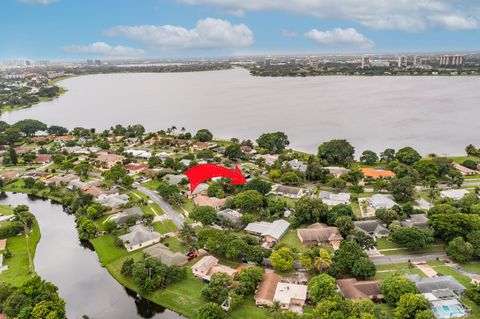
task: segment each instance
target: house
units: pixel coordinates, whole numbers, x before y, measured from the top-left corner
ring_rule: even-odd
[[[50,142],[53,138],[54,137],[46,136],[39,136],[37,137],[32,137],[31,140],[33,143],[46,142]]]
[[[73,181],[79,181],[80,179],[80,177],[74,174],[63,174],[65,175],[60,175],[54,176],[46,180],[46,182],[47,184],[54,183],[58,185],[65,184],[67,184]]]
[[[163,176],[162,180],[163,180],[170,184],[171,185],[177,185],[184,179],[186,179],[186,175],[181,174],[181,175],[168,174],[164,176]]]
[[[227,220],[228,221],[234,225],[238,225],[242,222],[241,221],[243,215],[239,212],[240,211],[229,209],[230,208],[217,212],[217,217],[219,221],[223,221]]]
[[[412,227],[426,228],[428,225],[428,221],[429,221],[428,217],[424,214],[411,214],[409,218],[401,222],[401,225],[405,227],[411,228]]]
[[[293,159],[293,160],[287,162],[290,166],[293,169],[298,170],[302,172],[306,172],[307,168],[307,165],[297,159]]]
[[[340,233],[337,227],[329,226],[320,223],[316,223],[311,225],[306,228],[301,229],[297,229],[297,235],[301,243],[305,245],[326,245],[331,246],[335,249],[338,249],[343,238]]]
[[[179,161],[179,163],[185,165],[183,166],[189,167],[192,162],[192,160],[187,159],[183,159]]]
[[[280,219],[275,221],[271,223],[262,221],[260,222],[249,223],[244,230],[254,235],[261,236],[266,244],[270,245],[276,242],[285,234],[289,227],[290,223],[284,220]]]
[[[253,147],[246,145],[241,146],[240,148],[242,152],[243,153],[247,155],[252,155],[257,153],[257,152]]]
[[[219,272],[223,272],[232,277],[233,277],[236,272],[236,270],[224,265],[220,265],[218,262],[219,260],[213,256],[209,255],[204,257],[192,266],[192,271],[194,276],[202,279],[206,281],[210,281],[211,276],[215,273]]]
[[[465,189],[449,189],[451,190],[446,190],[440,191],[440,196],[445,198],[449,198],[455,200],[459,200],[469,193],[469,191]]]
[[[205,183],[201,183],[195,188],[193,192],[188,192],[188,196],[191,197],[201,194],[206,195],[209,187],[209,185]]]
[[[375,209],[381,209],[379,208],[389,209],[393,207],[398,204],[393,200],[393,196],[390,195],[376,194],[367,199],[368,204]]]
[[[5,171],[7,172],[3,172],[0,174],[0,178],[5,181],[8,182],[12,181],[18,178],[20,175],[18,171]]]
[[[393,171],[380,169],[370,168],[361,168],[361,171],[366,178],[378,179],[383,178],[390,178],[395,176],[396,175]]]
[[[455,169],[461,173],[461,174],[465,176],[469,176],[476,175],[477,173],[476,171],[466,167],[457,163],[453,163],[452,165],[454,169]]]
[[[222,156],[225,152],[226,148],[223,146],[219,146],[221,147],[217,147],[212,150],[218,153],[218,154],[222,154]]]
[[[160,137],[154,137],[149,139],[148,139],[143,142],[143,144],[147,146],[151,146],[156,143],[159,143],[164,139]]]
[[[461,294],[465,291],[465,287],[461,284],[454,278],[451,276],[441,276],[428,278],[428,277],[423,278],[418,275],[414,274],[405,275],[405,277],[413,282],[416,286],[418,291],[422,293],[430,293],[435,290],[442,289],[448,289],[454,292]]]
[[[282,282],[278,282],[277,286],[275,291],[274,300],[279,301],[283,309],[298,313],[303,313],[303,307],[307,298],[307,285],[301,285]]]
[[[149,167],[148,166],[146,163],[130,163],[123,166],[129,172],[129,174],[137,174],[141,172],[145,169]]]
[[[192,146],[192,148],[195,150],[204,150],[209,148],[209,143],[205,142],[202,142],[199,141],[195,142]]]
[[[129,252],[157,243],[161,240],[161,236],[158,232],[154,232],[149,230],[142,225],[136,225],[128,229],[131,231],[125,235],[118,237],[123,242],[124,246]]]
[[[84,192],[84,193],[92,196],[95,198],[97,198],[101,196],[105,192],[101,188],[95,185],[86,185],[81,188]]]
[[[167,247],[161,243],[158,243],[149,247],[144,250],[145,253],[157,259],[167,266],[172,266],[174,265],[179,266],[183,266],[188,263],[188,257],[178,252],[174,253]]]
[[[273,165],[278,158],[278,155],[264,154],[266,155],[255,155],[254,159],[263,159],[265,160],[265,164],[269,165],[269,166]]]
[[[33,162],[36,164],[44,164],[51,163],[52,161],[52,155],[48,154],[40,154],[38,155],[37,155]]]
[[[100,204],[111,207],[112,208],[117,208],[122,205],[127,204],[129,201],[129,196],[126,194],[113,194],[111,195],[103,194],[99,196],[97,200]]]
[[[21,155],[26,153],[33,152],[34,150],[34,148],[32,147],[21,146],[19,147],[14,148],[15,151],[17,155]]]
[[[324,167],[325,169],[329,171],[330,174],[337,178],[346,173],[348,173],[348,169],[347,168],[339,167],[329,166],[331,167]]]
[[[354,300],[359,299],[383,299],[383,296],[381,292],[381,280],[359,281],[353,277],[349,279],[336,280],[337,286],[341,293],[345,298]]]
[[[278,275],[273,272],[268,272],[263,275],[262,281],[259,285],[257,289],[254,297],[256,306],[265,307],[271,307],[273,304],[275,294],[278,283],[282,280],[282,277]]]
[[[303,188],[287,186],[277,184],[273,186],[272,191],[269,193],[276,195],[283,196],[296,199],[301,198],[304,194]]]
[[[215,197],[210,197],[201,195],[197,195],[197,196],[193,198],[193,201],[196,206],[208,206],[212,207],[216,210],[217,210],[224,206],[226,201],[226,199],[219,199]]]
[[[439,290],[434,290],[430,293],[426,293],[422,294],[429,302],[433,313],[435,318],[439,319],[458,318],[467,317],[470,312],[468,308],[459,300],[459,296],[452,291],[448,289],[437,289]]]
[[[330,206],[335,206],[340,204],[344,204],[346,205],[350,204],[350,193],[340,193],[336,194],[326,191],[320,191],[318,196],[322,201],[324,203]]]
[[[119,224],[124,224],[131,220],[137,220],[143,218],[144,214],[141,208],[137,207],[133,207],[128,209],[127,209],[122,212],[115,214],[111,215],[107,218],[105,222],[111,220],[116,222],[116,224],[121,225]]]
[[[379,221],[375,220],[366,220],[364,221],[356,221],[354,222],[355,228],[361,231],[367,235],[377,238],[388,237],[389,235],[389,230],[382,225]]]
[[[153,155],[149,152],[144,150],[135,150],[131,149],[133,150],[127,150],[124,152],[131,155],[134,157],[144,159],[148,159]]]
[[[74,136],[70,136],[69,135],[65,136],[56,136],[53,138],[56,142],[57,141],[63,142],[70,141],[74,140]]]
[[[125,159],[124,156],[113,154],[106,154],[102,155],[99,155],[96,160],[101,164],[101,166],[107,169],[111,169],[114,166],[118,164],[122,164],[123,160]]]

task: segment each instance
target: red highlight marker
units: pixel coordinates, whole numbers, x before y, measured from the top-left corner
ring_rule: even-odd
[[[222,166],[214,164],[201,164],[192,167],[186,171],[184,173],[190,181],[190,189],[192,193],[198,185],[205,181],[215,177],[222,177],[231,179],[230,185],[246,184],[247,182],[240,169],[236,165],[235,170],[231,170]]]

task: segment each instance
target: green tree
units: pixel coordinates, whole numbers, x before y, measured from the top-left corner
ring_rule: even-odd
[[[302,184],[303,180],[301,176],[300,175],[293,171],[288,171],[281,175],[280,179],[282,183],[286,184],[287,185],[298,186]]]
[[[226,315],[224,311],[218,304],[211,302],[210,302],[203,305],[199,308],[198,313],[199,319],[225,319]]]
[[[225,197],[225,193],[222,184],[218,182],[213,182],[209,187],[207,191],[207,195],[210,197],[223,198]]]
[[[335,279],[327,274],[322,274],[312,278],[308,284],[308,293],[314,302],[317,302],[322,299],[333,297],[336,293],[337,286],[336,285]]]
[[[409,177],[403,177],[401,178],[393,178],[390,182],[389,189],[393,196],[395,200],[401,202],[405,202],[412,201],[415,196],[415,185],[413,180]]]
[[[354,152],[355,152],[354,148],[348,141],[344,140],[332,140],[321,144],[318,148],[318,156],[320,160],[324,160],[329,164],[343,165],[350,164],[353,160]]]
[[[264,199],[262,194],[255,190],[247,190],[242,192],[241,192],[236,195],[233,200],[234,205],[239,208],[244,212],[255,212],[262,208],[264,204]]]
[[[341,191],[345,189],[346,187],[346,181],[340,178],[333,178],[328,182],[328,186],[332,188],[336,191]]]
[[[319,199],[305,196],[298,200],[295,204],[295,209],[293,213],[293,221],[295,225],[310,224],[318,222],[326,222],[328,214],[328,206]]]
[[[394,227],[391,233],[391,237],[392,241],[401,246],[403,246],[411,250],[416,250],[424,248],[430,245],[434,242],[433,232],[429,229],[423,229],[416,227],[407,228],[405,227]]]
[[[419,314],[422,314],[422,319],[427,317],[424,315],[430,315],[430,318],[433,318],[433,314],[431,312],[430,306],[427,300],[421,295],[416,295],[412,293],[407,293],[400,297],[400,299],[394,312],[394,319],[417,319]]]
[[[430,225],[434,230],[437,237],[439,237],[445,241],[448,242],[457,237],[466,237],[469,233],[480,230],[480,216],[475,214],[455,213],[457,214],[437,214],[430,217]]]
[[[474,252],[474,248],[472,244],[464,241],[463,237],[456,237],[448,243],[448,247],[446,249],[446,253],[454,260],[460,263],[464,263],[469,261],[472,259]]]
[[[251,180],[245,185],[245,190],[255,190],[264,195],[268,194],[271,190],[272,188],[271,183],[270,183],[259,178],[255,178]]]
[[[386,148],[383,152],[380,153],[380,161],[382,162],[386,162],[388,163],[395,160],[395,150],[390,148]]]
[[[294,268],[294,263],[295,259],[292,252],[291,251],[288,247],[284,247],[274,252],[270,255],[270,261],[272,265],[273,268],[283,272],[291,270]]]
[[[260,136],[256,141],[258,145],[262,148],[266,149],[270,154],[277,154],[282,152],[290,143],[286,134],[282,132],[275,132],[273,133],[265,133]]]
[[[415,294],[417,291],[415,284],[411,281],[402,275],[396,274],[388,277],[382,282],[381,291],[384,296],[384,300],[391,306],[395,306],[402,296],[409,293]]]
[[[195,139],[201,142],[208,142],[212,140],[213,138],[213,134],[207,129],[202,129],[198,130],[195,136]]]
[[[338,229],[343,237],[346,238],[352,232],[355,227],[355,226],[351,217],[349,216],[340,216],[335,220],[335,225]]]
[[[372,261],[367,257],[362,257],[355,261],[351,270],[351,273],[355,278],[363,280],[375,276],[376,270],[376,268]]]
[[[94,222],[89,219],[85,217],[80,217],[77,222],[78,227],[77,228],[79,234],[79,238],[82,240],[88,240],[92,239],[96,236],[97,230],[97,228]]]
[[[228,274],[221,272],[217,272],[212,275],[209,282],[208,286],[202,290],[202,295],[208,299],[217,303],[220,304],[226,300],[229,294],[229,287],[232,283],[232,278]]]
[[[30,119],[26,119],[16,122],[13,126],[13,127],[18,129],[22,132],[27,136],[31,136],[35,135],[36,132],[41,131],[46,131],[47,129],[47,125],[37,120]]]
[[[48,128],[47,130],[48,134],[53,135],[60,136],[65,135],[68,133],[68,129],[65,128],[65,127],[54,125],[53,125],[49,127]]]
[[[374,151],[368,150],[367,150],[363,152],[360,158],[360,161],[368,165],[371,165],[377,162],[378,162],[379,159],[377,155]]]
[[[193,210],[189,216],[191,218],[196,221],[200,222],[204,225],[209,225],[213,224],[216,220],[217,216],[216,212],[214,208],[209,206],[196,206]]]
[[[318,273],[322,272],[330,266],[332,262],[332,255],[327,249],[318,247],[313,247],[301,254],[300,260],[302,265],[307,271],[314,270]]]
[[[21,132],[18,128],[14,127],[10,127],[6,129],[4,133],[5,135],[5,141],[10,145],[12,145],[17,142],[21,139]]]
[[[117,226],[116,222],[112,220],[109,220],[104,223],[104,227],[105,231],[110,232],[114,231],[117,227]]]
[[[367,260],[364,260],[369,258],[363,251],[360,245],[352,239],[342,241],[339,249],[335,252],[332,264],[328,270],[329,274],[335,277],[342,277],[349,274],[356,275],[360,278],[364,279],[365,274],[371,275],[370,277],[375,274],[375,267],[367,264]],[[353,273],[353,269],[355,269],[355,274]],[[357,262],[360,265],[356,265]]]
[[[400,162],[407,165],[411,165],[418,161],[422,158],[420,154],[414,149],[411,147],[405,147],[397,151],[396,155],[396,159]]]
[[[237,279],[241,286],[243,294],[248,295],[254,293],[257,286],[262,280],[264,272],[263,268],[255,266],[251,266],[245,268],[241,270],[236,279]]]
[[[241,148],[239,144],[229,144],[225,149],[224,156],[230,159],[230,160],[234,160],[241,159],[243,156],[243,152],[242,154]]]

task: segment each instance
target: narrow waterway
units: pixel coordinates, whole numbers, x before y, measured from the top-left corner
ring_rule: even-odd
[[[138,298],[135,293],[124,288],[101,265],[95,252],[88,247],[82,246],[77,236],[75,225],[74,216],[66,214],[61,205],[50,202],[52,201],[37,198],[23,194],[3,193],[0,199],[0,204],[15,206],[23,204],[29,206],[31,212],[35,215],[41,229],[41,238],[35,254],[35,269],[40,276],[58,286],[61,297],[66,301],[67,314],[69,319],[81,319],[83,315],[87,315],[91,319],[117,319],[152,318],[173,319],[184,318],[177,314],[152,303],[142,298]]]

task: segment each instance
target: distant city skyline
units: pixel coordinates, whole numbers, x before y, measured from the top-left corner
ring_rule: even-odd
[[[0,6],[0,27],[7,32],[0,33],[0,60],[19,59],[77,61],[88,59],[127,59],[250,56],[302,54],[308,55],[337,54],[401,53],[450,52],[454,53],[480,51],[480,2],[471,0],[462,1],[444,0],[402,1],[384,0],[380,3],[364,0],[241,0],[144,0],[140,1],[118,0],[3,0]]]

